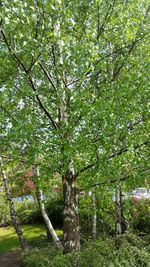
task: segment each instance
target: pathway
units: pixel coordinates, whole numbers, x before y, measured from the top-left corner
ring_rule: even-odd
[[[4,254],[0,254],[0,267],[20,267],[20,262],[19,264],[20,258],[19,252],[15,251],[17,252],[9,252]]]

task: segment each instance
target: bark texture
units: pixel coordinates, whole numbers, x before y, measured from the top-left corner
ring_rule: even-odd
[[[96,199],[95,194],[96,193],[92,192],[92,206],[93,210],[92,225],[92,236],[93,240],[96,239],[96,235],[97,225],[97,221],[96,206]]]
[[[80,229],[79,225],[78,202],[78,197],[79,193],[77,188],[74,167],[74,163],[71,155],[72,154],[68,155],[68,149],[70,146],[72,139],[72,134],[68,126],[70,125],[70,94],[67,87],[67,74],[65,70],[63,73],[63,81],[60,82],[60,91],[61,99],[59,107],[59,126],[61,130],[62,143],[61,152],[62,157],[61,168],[62,177],[63,193],[64,200],[63,221],[63,239],[64,253],[68,253],[80,250]],[[67,152],[66,149],[66,144],[67,146]]]
[[[44,204],[43,192],[42,191],[39,187],[37,183],[35,181],[36,178],[39,178],[39,172],[38,168],[33,168],[35,177],[34,181],[36,189],[36,194],[40,209],[42,216],[46,225],[46,227],[53,240],[58,248],[61,249],[62,247],[62,245],[53,227],[47,212]]]
[[[60,241],[54,229],[47,213],[46,210],[43,200],[43,197],[42,190],[38,190],[37,195],[40,208],[42,215],[48,230],[49,230],[49,231],[51,235],[53,240],[58,248],[62,248],[61,242]]]
[[[115,191],[115,195],[116,211],[116,234],[121,235],[119,234],[123,234],[126,231],[127,227],[127,222],[124,216],[123,211],[123,206],[122,195],[123,197],[122,191],[122,187],[120,186],[116,186]]]
[[[69,170],[68,174],[63,177],[63,189],[64,201],[63,220],[63,224],[64,244],[64,253],[69,253],[73,251],[77,251],[80,250],[80,230],[79,223],[78,204],[78,196],[79,196],[78,192],[78,188],[77,188],[73,173]]]
[[[10,213],[12,224],[17,234],[21,248],[25,251],[29,250],[28,249],[27,243],[23,235],[23,233],[20,225],[18,221],[17,220],[16,212],[15,211],[14,204],[13,200],[11,196],[9,185],[7,181],[6,174],[3,168],[2,164],[1,162],[2,172],[1,170],[2,176],[2,180],[5,191],[6,196],[7,200],[8,200]]]

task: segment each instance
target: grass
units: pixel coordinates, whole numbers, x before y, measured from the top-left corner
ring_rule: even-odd
[[[11,226],[7,226],[9,227],[1,227],[0,230],[0,254],[5,253],[9,251],[13,251],[19,248],[19,244],[17,236],[15,231],[13,227]],[[23,233],[25,237],[29,243],[35,243],[43,237],[45,236],[45,229],[43,225],[23,225],[22,228],[23,229]],[[62,231],[60,230],[56,230],[56,231],[58,235],[62,234]]]

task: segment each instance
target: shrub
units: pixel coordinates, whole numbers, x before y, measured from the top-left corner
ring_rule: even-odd
[[[24,201],[19,202],[15,202],[15,209],[17,216],[19,220],[22,224],[39,224],[44,222],[37,202],[35,201],[31,201],[27,199],[22,200]],[[61,197],[59,196],[55,196],[51,198],[46,202],[46,208],[50,217],[51,220],[54,227],[62,227],[62,223],[63,219],[62,217],[63,209],[63,201]],[[7,225],[11,224],[11,221],[9,207],[7,202],[2,198],[2,201],[0,201],[0,225]]]
[[[62,251],[57,251],[57,249],[52,246],[44,249],[31,251],[31,252],[24,255],[23,260],[23,266],[26,267],[77,267],[75,266],[82,267],[142,267],[150,267],[149,262],[149,255],[147,247],[145,243],[138,236],[131,234],[127,234],[129,235],[124,235],[120,237],[114,238],[105,238],[94,241],[85,242],[84,246],[80,252],[71,254],[63,255]]]
[[[31,217],[32,213],[36,211],[37,207],[37,205],[35,201],[31,201],[27,199],[25,199],[21,202],[15,202],[15,210],[17,214],[19,221],[24,224],[27,224],[31,221],[29,221],[30,219],[30,215]]]
[[[114,235],[115,231],[115,206],[113,201],[110,192],[106,192],[106,194],[102,193],[100,195],[96,195],[96,205],[97,211],[96,209],[97,219],[97,235],[101,236],[102,234],[105,235]],[[86,194],[80,198],[80,203],[79,210],[80,214],[81,230],[82,235],[86,238],[90,238],[92,234],[92,220],[94,213],[92,201],[92,196],[87,193],[88,194]]]
[[[54,227],[62,227],[63,221],[63,215],[62,217],[63,211],[63,202],[62,198],[58,195],[52,197],[45,202],[46,209],[48,213],[52,223]],[[43,223],[43,218],[40,210],[38,206],[36,209],[37,210],[33,210],[28,219],[28,222],[32,224]]]
[[[20,222],[24,223],[25,224],[29,223],[29,219],[31,214],[35,211],[37,207],[34,202],[32,202],[26,199],[25,199],[21,202],[14,202],[14,205],[17,216]],[[4,197],[0,199],[0,225],[6,226],[11,224],[10,212],[8,202],[6,201]]]
[[[132,225],[134,230],[145,233],[150,233],[150,200],[148,199],[138,201],[132,200],[130,207],[130,213],[132,216],[132,218],[130,220],[131,225]]]
[[[9,207],[3,196],[0,196],[0,226],[5,226],[9,225],[11,221],[9,211]]]

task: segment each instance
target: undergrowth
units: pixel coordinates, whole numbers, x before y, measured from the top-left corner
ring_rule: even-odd
[[[111,238],[107,238],[99,239],[95,241],[85,241],[84,246],[80,252],[64,255],[62,251],[57,251],[57,249],[52,245],[42,249],[38,248],[35,249],[26,254],[23,255],[23,267],[150,267],[150,250],[147,242],[136,235],[129,233],[131,234],[122,235],[121,237]]]

